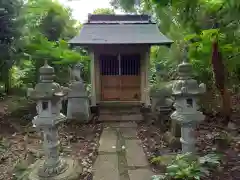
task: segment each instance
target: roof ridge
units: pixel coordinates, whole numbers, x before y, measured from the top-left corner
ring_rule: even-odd
[[[154,25],[157,23],[151,22],[152,23],[146,22],[124,22],[126,23],[118,22],[113,22],[115,23],[107,22],[93,22],[95,23],[92,22],[90,23],[86,23],[83,25],[87,24],[85,25],[135,25],[136,24],[137,25],[142,24],[147,25],[145,24],[149,25],[154,24]]]
[[[89,23],[97,21],[105,21],[110,22],[114,21],[119,22],[126,21],[133,22],[131,21],[138,22],[151,22],[151,16],[150,16],[146,14],[137,15],[135,14],[89,14],[88,17],[88,21]]]

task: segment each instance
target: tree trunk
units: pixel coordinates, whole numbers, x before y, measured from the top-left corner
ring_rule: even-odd
[[[229,92],[225,82],[227,78],[225,77],[226,73],[226,71],[222,58],[221,53],[219,50],[218,44],[218,40],[217,39],[213,42],[212,47],[212,66],[215,80],[215,84],[217,88],[221,95],[222,99],[222,112],[224,116],[224,123],[228,124],[229,120],[230,122],[231,110],[231,101],[230,92]]]
[[[221,90],[222,104],[222,112],[224,116],[224,124],[226,124],[226,125],[230,122],[231,114],[231,98],[230,93],[226,87],[223,87],[225,88]]]
[[[5,92],[8,96],[11,92],[11,86],[10,77],[11,79],[10,72],[11,74],[10,69],[8,63],[5,63],[2,70],[2,74],[3,80],[5,87]]]

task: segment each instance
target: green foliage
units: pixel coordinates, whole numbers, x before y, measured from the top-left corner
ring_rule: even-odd
[[[89,58],[86,52],[83,56],[82,50],[73,50],[69,48],[66,41],[77,35],[82,25],[72,17],[71,9],[65,7],[57,1],[47,0],[29,0],[23,3],[21,0],[15,0],[5,1],[6,0],[0,2],[1,7],[0,12],[1,17],[0,21],[2,32],[0,36],[1,44],[0,48],[1,52],[0,56],[1,60],[0,66],[1,68],[0,81],[4,81],[4,87],[8,93],[8,89],[27,87],[34,85],[38,80],[38,68],[43,65],[43,61],[47,59],[51,65],[55,68],[57,80],[60,82],[66,82],[68,77],[68,65],[81,61],[86,65],[85,69],[88,73]]]
[[[20,88],[23,83],[22,79],[20,78],[24,77],[24,73],[19,67],[15,65],[15,66],[12,67],[10,71],[11,75],[11,79],[12,87],[15,88]]]
[[[1,28],[0,41],[0,49],[1,53],[0,57],[1,61],[0,63],[1,73],[1,80],[4,82],[5,86],[6,93],[8,93],[10,88],[10,72],[9,72],[13,64],[15,63],[19,47],[18,41],[21,37],[22,33],[23,22],[21,18],[20,18],[22,13],[23,3],[21,0],[3,0],[1,1],[0,2],[0,24]]]
[[[99,9],[95,9],[93,12],[93,14],[107,14],[108,15],[115,14],[114,9],[106,8],[97,8]]]
[[[28,177],[32,169],[31,165],[29,168],[28,163],[26,160],[18,160],[15,165],[13,170],[14,174],[13,179],[16,180],[27,180],[30,178]]]
[[[229,60],[229,56],[238,54],[239,52],[239,47],[234,47],[233,44],[229,44],[227,40],[227,36],[219,31],[221,30],[219,29],[210,29],[208,30],[203,30],[201,34],[189,35],[185,37],[185,41],[192,41],[189,45],[189,57],[193,65],[195,73],[199,79],[199,80],[203,81],[208,84],[209,84],[214,81],[213,80],[211,63],[211,59],[212,47],[211,48],[213,37],[214,39],[217,35],[219,37],[220,49],[221,51],[224,55],[224,62],[226,69],[227,67],[228,72],[232,72],[232,74],[236,73],[239,67],[240,67],[239,62],[240,61],[233,60]]]
[[[66,63],[66,59],[68,63],[75,63],[81,59],[81,55],[77,52],[73,50],[70,50],[66,41],[62,40],[57,41],[59,42],[50,41],[45,37],[41,35],[40,35],[33,37],[32,43],[27,46],[26,47],[26,53],[28,53],[27,55],[37,59],[41,58],[43,62],[43,60],[48,60],[52,62],[57,64]]]
[[[175,0],[140,0],[140,7],[135,6],[135,0],[110,0],[113,7],[122,9],[127,12],[150,13],[157,23],[160,29],[164,34],[175,42],[171,48],[161,47],[156,47],[152,48],[151,56],[150,83],[153,87],[157,87],[161,82],[158,77],[157,67],[161,65],[162,71],[167,72],[165,81],[176,78],[176,65],[182,61],[182,46],[187,42],[189,46],[189,59],[193,65],[194,75],[198,80],[207,84],[211,87],[214,81],[211,64],[212,37],[218,36],[225,66],[228,72],[228,83],[230,88],[239,83],[240,75],[239,51],[240,47],[240,26],[238,18],[240,14],[239,8],[240,4],[238,0],[225,1],[221,0],[187,0],[183,1]],[[81,49],[73,49],[69,48],[66,42],[78,33],[82,25],[73,18],[71,9],[65,7],[57,1],[47,0],[29,0],[23,3],[21,0],[4,0],[0,2],[1,7],[0,12],[1,17],[0,22],[4,33],[0,34],[1,46],[1,61],[0,65],[1,69],[0,79],[6,87],[17,87],[28,86],[37,82],[38,78],[38,68],[43,64],[43,60],[47,59],[54,68],[57,74],[57,81],[64,83],[67,81],[68,71],[68,65],[81,61],[84,65],[84,77],[85,81],[89,82],[89,59],[88,54]],[[99,14],[114,14],[114,10],[110,8],[101,8],[96,10],[92,13]]]
[[[84,54],[76,50],[71,50],[68,45],[66,41],[62,40],[56,41],[58,42],[50,41],[47,38],[40,34],[38,34],[31,40],[31,44],[27,45],[25,51],[26,52],[25,57],[31,60],[30,61],[26,60],[24,61],[23,68],[28,68],[24,70],[26,74],[25,79],[26,83],[31,83],[32,79],[34,79],[33,77],[39,78],[36,70],[41,66],[43,65],[44,61],[45,60],[49,60],[48,61],[55,69],[58,83],[59,82],[66,83],[68,76],[68,65],[73,64],[78,62],[82,62],[85,66],[85,71],[90,72],[88,71],[89,61],[89,57],[87,54],[83,55]],[[27,81],[26,77],[30,77]]]
[[[176,179],[194,180],[194,179],[198,180],[202,177],[209,175],[210,171],[220,165],[220,156],[215,154],[209,154],[202,157],[196,157],[189,153],[185,153],[187,154],[179,154],[175,156],[175,158],[168,159],[168,162],[166,168],[166,173],[163,175],[156,175],[152,177],[152,180],[172,180]],[[167,160],[161,157],[155,157],[157,158],[153,158],[152,162],[157,162],[162,163],[160,162],[165,161]]]
[[[80,28],[80,24],[74,19],[72,17],[72,13],[70,9],[66,8],[60,4],[56,1],[46,0],[29,0],[26,5],[25,12],[25,17],[27,21],[26,26],[28,31],[27,31],[30,35],[41,32],[51,39],[48,40],[58,40],[59,38],[68,39],[69,39],[75,36],[78,32]],[[55,32],[56,34],[53,33]],[[50,36],[55,36],[53,37]]]
[[[135,0],[119,0],[121,1],[117,0],[111,0],[111,2],[110,2],[113,7],[116,8],[120,8],[128,12],[130,12],[135,11],[134,6]]]
[[[216,84],[212,64],[212,40],[218,36],[219,45],[223,61],[225,72],[223,73],[226,78],[225,86],[234,91],[236,84],[239,84],[240,74],[240,67],[239,63],[240,51],[240,25],[238,17],[240,16],[240,4],[238,0],[225,1],[223,0],[155,0],[141,0],[140,11],[144,13],[150,13],[158,25],[161,32],[171,39],[175,42],[170,49],[159,47],[152,48],[151,57],[150,82],[153,87],[158,87],[162,82],[158,81],[159,74],[156,70],[157,65],[162,67],[161,71],[167,71],[169,79],[168,80],[176,78],[176,65],[182,61],[183,51],[183,45],[187,43],[189,50],[188,57],[193,66],[194,77],[200,82],[207,84],[208,89],[212,91]],[[121,0],[118,1],[112,0],[112,5],[115,7],[120,8],[128,12],[135,12],[139,10],[134,5],[135,1]],[[211,109],[218,109],[220,101]],[[212,101],[217,97],[211,97]],[[208,111],[208,107],[203,108]],[[213,113],[210,109],[209,113]]]
[[[39,26],[41,32],[51,41],[56,41],[60,38],[66,38],[68,39],[73,37],[78,33],[73,31],[75,30],[74,26],[76,23],[76,21],[71,18],[71,11],[70,11],[55,1],[51,2],[53,3],[49,8],[45,17],[44,16]],[[69,34],[69,32],[72,32],[72,34]],[[71,37],[66,37],[69,36]]]

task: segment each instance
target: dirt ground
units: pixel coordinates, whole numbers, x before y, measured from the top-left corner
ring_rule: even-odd
[[[31,121],[35,113],[35,104],[29,103],[29,100],[20,99],[10,98],[2,104],[0,101],[0,173],[0,180],[8,180],[13,179],[20,180],[19,177],[26,169],[31,164],[37,159],[42,157],[43,153],[40,135],[31,126]],[[212,151],[220,152],[224,154],[221,164],[221,167],[210,177],[203,180],[240,180],[240,144],[239,123],[238,126],[238,133],[234,134],[230,131],[222,124],[220,122],[219,117],[207,117],[205,121],[200,125],[196,131],[197,137],[197,149],[200,154],[205,154],[208,152]],[[59,133],[61,144],[60,149],[61,155],[67,156],[71,156],[76,159],[77,158],[82,165],[84,172],[80,179],[81,180],[92,180],[92,165],[97,155],[98,144],[102,128],[102,124],[88,124],[82,125],[74,123],[66,123],[59,126]],[[149,159],[154,156],[171,153],[173,152],[163,140],[163,133],[158,122],[141,122],[138,127],[138,135],[142,142],[143,147]],[[231,138],[230,144],[226,147],[217,145],[219,144],[216,140],[216,136],[223,132],[229,134]],[[240,122],[240,114],[235,114],[234,117],[236,122]],[[153,166],[153,168],[156,172],[156,174],[161,171],[158,166]],[[20,101],[22,106],[18,106]]]
[[[1,108],[0,117],[1,117],[0,122],[0,173],[0,180],[9,180],[13,179],[20,180],[20,175],[22,175],[24,171],[27,173],[29,172],[24,170],[26,170],[28,166],[35,162],[35,160],[41,158],[43,154],[41,139],[40,134],[36,132],[34,128],[32,128],[31,124],[31,120],[35,114],[35,104],[29,104],[13,113],[10,112],[10,108],[6,106],[6,102],[3,104],[0,103]],[[78,159],[83,168],[83,173],[79,180],[87,179],[87,180],[91,179],[92,173],[92,163],[95,159],[97,154],[98,143],[102,128],[101,124],[88,124],[66,123],[59,126],[59,135],[61,144],[60,149],[61,155],[66,156],[70,156],[74,158],[74,159]]]
[[[222,153],[223,155],[221,166],[209,177],[203,179],[205,180],[240,180],[240,140],[239,125],[238,128],[238,132],[234,134],[230,131],[222,124],[218,121],[216,117],[207,117],[205,121],[201,124],[199,126],[196,131],[197,139],[197,149],[198,153],[204,155],[210,152]],[[138,136],[139,136],[142,142],[145,152],[150,160],[152,157],[167,154],[175,153],[179,150],[174,151],[167,146],[163,139],[164,133],[160,129],[158,125],[160,123],[156,122],[150,123],[144,122],[139,124],[138,132]],[[224,134],[227,133],[230,137],[230,143],[226,148],[221,141],[220,144],[216,141],[216,137],[220,134]],[[162,172],[162,168],[153,164],[153,168],[156,174]],[[240,115],[238,114],[234,116],[239,119],[235,119],[236,121],[240,120]]]

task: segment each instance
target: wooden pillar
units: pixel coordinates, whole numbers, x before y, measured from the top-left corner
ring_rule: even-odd
[[[96,103],[99,103],[101,99],[101,86],[100,81],[101,83],[100,73],[99,54],[95,54],[97,53],[93,54],[96,56],[94,56],[95,64],[95,82],[96,98]]]
[[[148,48],[147,52],[146,50],[145,59],[145,106],[147,107],[151,105],[150,100],[150,94],[149,79],[149,75],[150,59],[150,48]]]
[[[141,67],[140,71],[141,69],[140,73],[141,71],[141,103],[145,104],[145,78],[146,80],[145,75],[145,63],[146,65],[145,60],[146,62],[145,56],[146,58],[145,53],[141,53],[141,64],[140,69]]]
[[[94,51],[91,51],[90,55],[91,59],[90,67],[91,71],[91,106],[96,106],[96,88],[95,73],[95,62]]]

